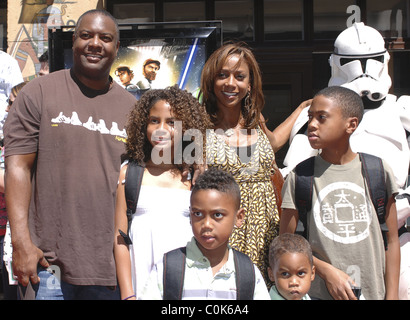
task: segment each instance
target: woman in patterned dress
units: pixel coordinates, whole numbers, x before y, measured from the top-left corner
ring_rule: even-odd
[[[309,100],[303,103],[279,126],[273,132],[268,130],[261,112],[264,105],[264,100],[260,69],[250,48],[244,42],[226,44],[214,52],[207,61],[203,69],[201,80],[201,93],[202,102],[211,118],[215,130],[208,130],[207,139],[207,166],[216,167],[231,172],[240,186],[241,192],[241,205],[245,210],[245,217],[244,222],[240,228],[235,228],[230,240],[231,246],[238,250],[247,254],[260,269],[269,288],[271,286],[267,274],[269,244],[278,233],[279,225],[279,216],[274,192],[270,179],[272,164],[275,158],[274,153],[282,147],[289,138],[293,124],[304,107],[310,105]]]

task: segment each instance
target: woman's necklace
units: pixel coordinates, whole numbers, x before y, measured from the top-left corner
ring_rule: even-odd
[[[218,127],[223,130],[224,134],[224,136],[228,138],[232,137],[235,133],[235,132],[241,128],[241,119],[239,119],[233,127],[232,124],[233,123],[220,123]]]
[[[224,135],[229,138],[234,135],[236,130],[241,127],[239,123],[237,124],[233,127],[229,127],[226,129],[221,129],[224,130]]]
[[[234,134],[234,129],[232,128],[230,128],[224,131],[225,136],[230,137]]]

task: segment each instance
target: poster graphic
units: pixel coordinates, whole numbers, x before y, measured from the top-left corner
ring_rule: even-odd
[[[146,91],[152,88],[163,88],[177,84],[181,88],[193,93],[199,88],[199,84],[202,68],[206,60],[206,53],[205,46],[202,39],[197,38],[181,39],[160,39],[138,40],[132,41],[126,46],[120,47],[117,58],[112,67],[110,74],[114,80],[124,87],[138,98]]]

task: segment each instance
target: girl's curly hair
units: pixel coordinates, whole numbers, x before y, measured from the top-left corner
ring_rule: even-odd
[[[127,136],[126,149],[126,158],[142,163],[147,162],[151,157],[152,146],[147,137],[147,126],[151,108],[160,100],[163,100],[170,104],[172,114],[176,121],[182,121],[182,137],[187,130],[192,129],[200,130],[203,139],[202,143],[203,149],[205,149],[206,137],[206,129],[211,128],[212,125],[206,112],[197,99],[192,94],[185,90],[179,88],[175,85],[162,89],[151,89],[142,95],[140,100],[136,102],[134,107],[128,116],[126,127]],[[180,170],[187,165],[182,158],[182,165],[177,166]],[[202,150],[201,158],[205,156],[205,150]],[[186,145],[190,143],[183,142]]]

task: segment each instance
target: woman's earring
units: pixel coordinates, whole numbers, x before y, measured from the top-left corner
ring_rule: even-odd
[[[249,112],[249,111],[251,107],[251,100],[249,91],[248,91],[246,96],[245,97],[244,103],[244,107],[247,112]]]

